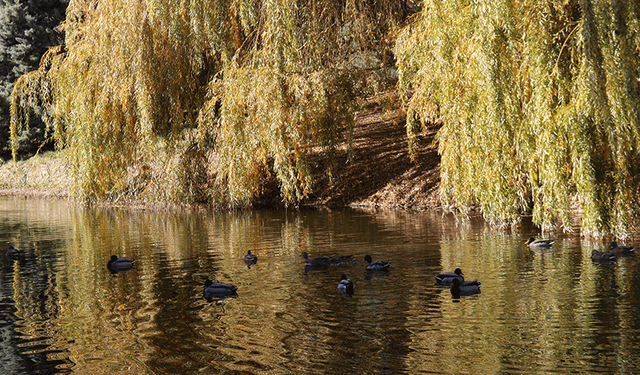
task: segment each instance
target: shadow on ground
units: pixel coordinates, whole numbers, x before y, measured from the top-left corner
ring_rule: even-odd
[[[308,203],[332,206],[358,206],[403,207],[420,209],[435,207],[439,202],[438,190],[440,178],[440,160],[434,138],[438,128],[434,126],[429,128],[418,136],[413,162],[410,157],[405,124],[405,113],[401,110],[386,110],[374,101],[368,108],[358,113],[356,124],[352,134],[351,158],[348,160],[348,148],[346,144],[339,148],[332,162],[320,157],[315,163],[316,182],[313,195]]]

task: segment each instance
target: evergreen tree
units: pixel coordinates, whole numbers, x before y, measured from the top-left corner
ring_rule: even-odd
[[[9,98],[13,88],[13,83],[21,76],[37,68],[41,57],[48,48],[63,43],[63,34],[55,29],[65,19],[65,11],[68,1],[62,0],[0,0],[0,156],[5,158],[10,157],[10,128]],[[17,148],[20,154],[26,155],[34,152],[46,141],[45,126],[38,116],[31,116],[29,126],[29,130],[21,134],[17,141]],[[37,112],[40,108],[34,108]]]

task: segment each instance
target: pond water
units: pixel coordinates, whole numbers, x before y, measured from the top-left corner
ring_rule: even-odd
[[[277,211],[263,210],[230,213],[154,211],[79,207],[55,200],[0,198],[0,245],[4,252],[11,244],[23,252],[19,262],[2,258],[0,273],[0,374],[202,374],[235,373],[258,374],[303,373],[333,374],[358,373],[375,374],[634,373],[640,366],[640,263],[635,256],[600,265],[590,261],[591,250],[604,248],[604,242],[580,239],[579,234],[552,234],[556,241],[551,249],[531,251],[523,244],[528,237],[541,235],[526,223],[516,231],[493,231],[480,218],[457,224],[454,217],[434,212],[340,210]],[[481,294],[454,299],[448,288],[435,285],[434,273],[461,268],[467,278],[482,281]],[[327,270],[305,272],[301,251],[313,256],[352,254],[356,263],[330,266]],[[210,302],[201,297],[205,278],[238,285],[237,297]],[[111,254],[137,259],[136,268],[128,272],[111,274],[105,266]],[[389,272],[366,273],[365,255],[392,263]],[[355,294],[347,299],[336,289],[342,273],[355,282]],[[258,256],[258,263],[249,267],[242,260],[248,249]]]

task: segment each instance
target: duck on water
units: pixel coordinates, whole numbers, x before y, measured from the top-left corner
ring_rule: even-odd
[[[355,286],[355,285],[351,280],[347,278],[345,274],[342,274],[341,279],[338,285],[338,288],[340,292],[344,295],[349,295],[349,296],[354,294]]]
[[[456,268],[453,272],[441,272],[434,276],[437,284],[446,285],[451,285],[455,279],[460,281],[461,285],[465,286],[470,285],[478,285],[480,284],[477,279],[468,281],[464,281],[464,276],[460,268]]]
[[[20,251],[16,249],[12,246],[9,246],[9,248],[6,252],[6,258],[10,261],[15,261],[20,259]]]
[[[481,283],[477,283],[474,285],[462,285],[461,279],[454,278],[452,282],[451,293],[454,298],[458,298],[461,296],[467,296],[481,293],[480,288],[482,285]]]
[[[553,240],[547,239],[536,239],[532,237],[530,237],[525,244],[531,249],[542,249],[551,247],[554,242]]]
[[[237,295],[237,291],[238,287],[234,285],[230,284],[223,283],[217,282],[213,282],[211,279],[207,278],[204,283],[203,290],[203,298],[207,300],[220,299],[231,297]]]
[[[117,255],[112,255],[110,259],[107,263],[107,268],[113,273],[126,272],[131,270],[135,268],[134,264],[136,260],[130,258],[120,257],[115,256]]]
[[[636,253],[636,249],[630,246],[622,245],[618,245],[616,241],[612,241],[610,245],[609,244],[610,253],[615,256],[618,257],[631,256],[635,254]]]
[[[246,255],[243,258],[246,265],[247,263],[247,266],[253,265],[257,263],[258,259],[256,255],[251,253],[251,250],[248,250]]]
[[[368,263],[366,267],[367,272],[368,271],[387,271],[390,267],[390,263],[385,261],[373,261],[371,256],[369,255],[365,255],[364,260]]]

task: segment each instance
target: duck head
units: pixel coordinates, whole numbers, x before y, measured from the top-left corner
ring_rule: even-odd
[[[20,258],[20,251],[16,249],[12,246],[10,246],[6,253],[7,260],[8,259],[12,261],[21,259]]]

